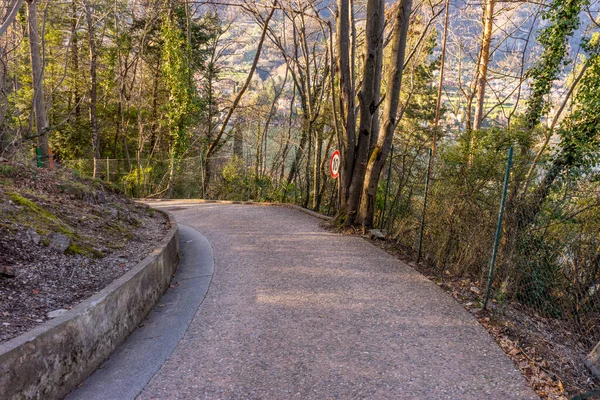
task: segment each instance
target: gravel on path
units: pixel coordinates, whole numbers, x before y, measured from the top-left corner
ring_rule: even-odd
[[[240,205],[204,204],[172,201],[151,204],[174,213],[178,221],[196,229],[206,236],[214,248],[215,272],[208,294],[185,335],[171,356],[142,392],[138,399],[499,399],[538,399],[515,366],[478,322],[446,293],[413,269],[360,238],[328,232],[319,227],[319,220],[290,208]]]

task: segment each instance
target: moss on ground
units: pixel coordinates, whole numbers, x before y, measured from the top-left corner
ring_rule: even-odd
[[[74,230],[50,211],[42,206],[16,192],[9,191],[7,193],[10,199],[17,205],[23,207],[22,212],[13,214],[14,222],[20,223],[36,230],[39,234],[43,235],[53,232],[59,232],[75,240]]]
[[[42,206],[16,192],[7,192],[10,199],[17,205],[23,207],[23,212],[13,213],[12,218],[15,222],[36,230],[39,234],[44,236],[54,232],[60,233],[68,237],[73,241],[65,253],[72,255],[82,255],[95,258],[101,258],[103,255],[101,251],[95,249],[90,243],[92,240],[85,240],[78,235],[73,228],[63,222],[54,214]],[[42,245],[49,246],[51,241],[47,236],[41,240]],[[132,237],[131,233],[127,231],[127,235],[122,235],[128,238]]]
[[[60,223],[60,220],[53,214],[44,208],[38,205],[32,201],[26,198],[15,192],[6,192],[10,198],[14,203],[23,207],[28,211],[33,213],[47,220],[47,221],[58,222]]]
[[[105,225],[106,229],[115,233],[121,235],[128,240],[132,240],[133,236],[132,230],[126,227],[115,221],[113,222],[107,222]]]
[[[80,243],[72,242],[67,249],[65,253],[71,255],[81,255],[94,258],[102,258],[103,256],[102,252],[97,250],[90,246]]]

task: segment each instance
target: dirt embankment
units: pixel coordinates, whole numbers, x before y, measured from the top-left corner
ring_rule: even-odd
[[[147,255],[164,236],[169,228],[167,219],[162,214],[128,199],[115,187],[99,180],[82,178],[69,169],[46,170],[28,167],[0,159],[0,342],[8,340],[63,312],[100,290],[127,271]]]

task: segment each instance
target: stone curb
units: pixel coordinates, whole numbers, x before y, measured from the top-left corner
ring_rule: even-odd
[[[0,345],[0,399],[61,399],[88,377],[139,324],[151,310],[168,286],[176,269],[179,250],[178,228],[173,215],[157,210],[167,215],[171,226],[167,234],[156,248],[145,258],[129,271],[96,294],[85,300],[64,314]]]
[[[271,202],[234,201],[220,200],[191,199],[151,199],[140,198],[135,200],[147,204],[150,202],[162,202],[175,201],[185,203],[198,203],[231,204],[251,205],[260,206],[274,206],[292,208],[300,211],[319,219],[329,221],[333,219],[332,217],[304,208],[298,205],[289,203]]]

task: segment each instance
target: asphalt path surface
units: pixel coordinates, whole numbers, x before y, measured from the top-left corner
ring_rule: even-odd
[[[332,233],[321,228],[319,219],[290,208],[169,201],[150,204],[174,214],[178,222],[199,231],[211,243],[214,253],[214,274],[207,294],[177,346],[148,383],[136,391],[138,399],[514,399],[538,399],[515,366],[473,316],[447,294],[412,268],[360,238]]]
[[[83,384],[67,396],[67,400],[104,400],[133,399],[139,394],[168,358],[184,335],[207,293],[214,271],[214,258],[211,245],[199,232],[179,223],[180,257],[178,268],[170,286],[146,319],[139,326]]]

